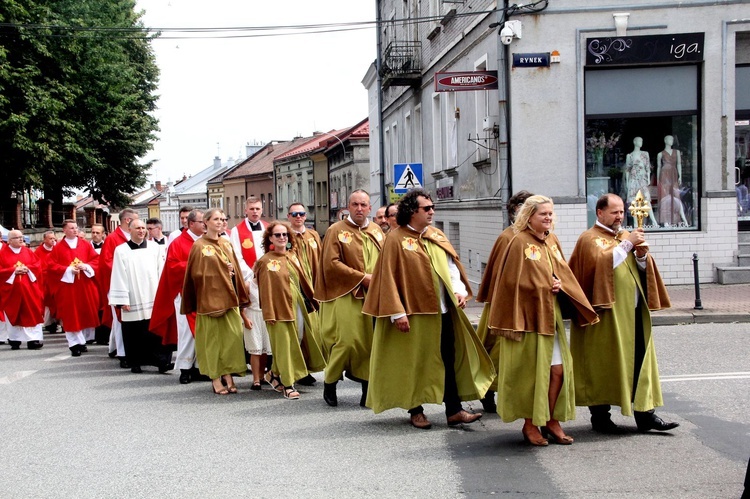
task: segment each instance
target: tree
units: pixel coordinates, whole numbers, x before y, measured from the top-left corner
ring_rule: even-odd
[[[121,206],[128,204],[127,194],[145,183],[150,163],[143,164],[138,161],[152,146],[159,125],[151,113],[155,110],[158,71],[150,44],[152,37],[144,31],[133,0],[4,0],[0,5],[0,151],[0,195],[31,187],[44,189],[46,198],[61,199],[64,192],[71,189],[85,189],[98,200]]]

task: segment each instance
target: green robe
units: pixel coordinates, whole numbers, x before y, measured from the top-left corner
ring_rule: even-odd
[[[335,383],[345,371],[351,377],[361,380],[369,380],[370,360],[374,327],[372,317],[362,313],[363,299],[354,297],[354,291],[334,300],[320,303],[319,320],[319,333],[323,355],[326,360],[325,383]],[[364,236],[362,246],[366,274],[373,272],[380,252],[370,238]]]
[[[583,328],[571,325],[571,348],[573,356],[576,385],[576,402],[577,406],[610,405],[620,406],[622,415],[631,416],[634,405],[635,411],[648,411],[663,404],[653,337],[650,313],[646,304],[641,275],[632,251],[623,263],[614,268],[614,284],[615,302],[611,309],[598,309],[600,323]],[[642,321],[645,345],[646,349],[635,395],[633,395],[636,320]],[[636,317],[635,298],[636,289],[639,295],[639,318]]]
[[[523,418],[530,418],[535,426],[544,426],[552,417],[560,422],[575,419],[575,389],[573,363],[565,332],[562,314],[558,301],[554,299],[556,332],[554,336],[531,333],[523,334],[519,342],[498,335],[499,370],[497,384],[499,394],[497,404],[497,411],[504,422],[511,422]],[[550,365],[552,359],[555,337],[558,338],[563,361],[563,383],[555,407],[554,414],[550,416],[549,401]]]
[[[299,329],[296,321],[277,321],[272,325],[266,322],[273,355],[273,372],[279,375],[284,386],[292,386],[294,382],[306,376],[310,373],[323,370],[326,365],[315,337],[314,328],[318,326],[312,321],[310,315],[307,311],[303,297],[300,291],[299,276],[292,263],[287,263],[290,279],[290,287],[294,303],[293,309],[302,311],[304,329],[301,340],[299,336]]]
[[[490,306],[489,302],[484,304],[484,305],[477,328],[477,335],[492,360],[495,371],[499,373],[499,340],[500,336],[495,334],[490,334],[488,325]],[[497,379],[496,377],[488,389],[497,392]]]
[[[208,315],[198,314],[196,320],[195,343],[196,357],[200,372],[212,379],[216,379],[226,374],[244,375],[247,369],[244,352],[242,320],[238,308],[230,308],[222,317],[212,317]]]
[[[376,318],[370,368],[370,382],[366,405],[376,413],[395,408],[411,409],[426,403],[443,404],[445,372],[440,349],[441,329],[441,314],[409,314],[410,331],[406,333],[399,331],[388,316]],[[452,288],[446,253],[441,247],[426,238],[420,238],[432,265],[433,286],[439,291],[439,279],[446,288],[447,305],[454,326],[455,370],[459,398],[464,401],[480,399],[486,393],[495,375],[492,362],[478,338],[467,316],[458,306]]]

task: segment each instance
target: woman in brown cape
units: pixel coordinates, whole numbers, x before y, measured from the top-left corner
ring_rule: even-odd
[[[268,225],[263,236],[263,245],[265,253],[255,264],[254,271],[258,284],[261,311],[267,326],[273,354],[273,366],[264,379],[277,391],[283,393],[284,397],[291,400],[299,399],[300,395],[294,386],[294,382],[310,374],[325,369],[325,363],[313,330],[317,326],[309,315],[316,307],[312,287],[306,278],[299,261],[292,251],[295,243],[289,236],[293,231],[287,222],[275,221]]]
[[[495,270],[496,276],[488,323],[491,333],[499,335],[498,413],[506,423],[523,417],[525,421],[522,432],[525,441],[533,445],[547,445],[548,441],[540,432],[538,425],[555,443],[569,445],[574,441],[561,429],[560,422],[575,418],[575,407],[572,360],[563,324],[563,311],[579,324],[595,323],[598,318],[566,263],[560,250],[559,239],[551,233],[554,223],[554,212],[552,200],[544,196],[535,195],[528,198],[520,210],[513,225],[515,234],[509,243]]]

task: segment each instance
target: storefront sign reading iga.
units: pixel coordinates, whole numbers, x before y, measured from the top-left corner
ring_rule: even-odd
[[[466,72],[439,72],[435,74],[435,92],[463,91],[484,90],[498,89],[498,75],[497,71],[468,71]]]
[[[603,66],[658,63],[679,62],[699,62],[703,60],[704,44],[704,33],[681,33],[677,34],[588,38],[586,42],[587,49],[586,66]]]

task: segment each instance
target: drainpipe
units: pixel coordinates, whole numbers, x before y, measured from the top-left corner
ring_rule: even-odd
[[[379,174],[380,202],[379,206],[383,206],[389,204],[386,202],[385,173],[384,140],[383,121],[383,99],[382,76],[381,70],[382,64],[382,41],[381,18],[381,0],[376,0],[376,27],[377,55],[376,62],[377,80],[376,80],[378,99],[377,100],[377,112],[379,163]]]
[[[499,75],[498,81],[499,115],[500,126],[499,137],[498,158],[500,189],[499,188],[501,202],[504,203],[508,201],[511,195],[512,189],[511,133],[510,94],[510,71],[508,65],[510,54],[510,46],[502,44],[501,39],[497,35],[498,53],[498,58],[497,62]],[[504,0],[503,10],[498,12],[498,29],[502,29],[504,22],[508,20],[506,16],[509,6],[509,0]],[[505,151],[504,158],[500,151]]]

